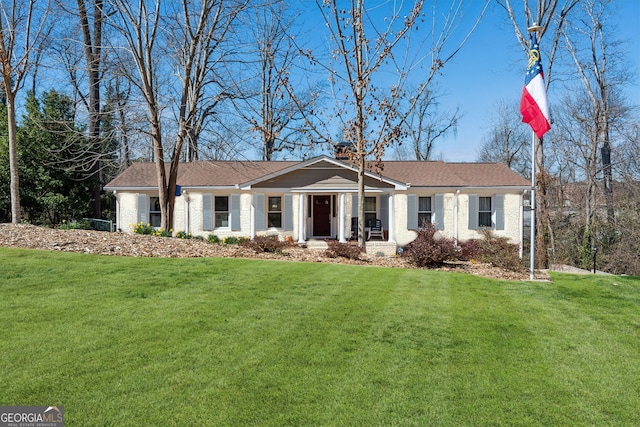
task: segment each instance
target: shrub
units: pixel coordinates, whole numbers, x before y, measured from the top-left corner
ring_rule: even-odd
[[[257,253],[265,252],[270,253],[282,253],[284,247],[287,246],[287,243],[279,240],[278,236],[256,236],[252,239],[242,243],[243,245],[253,250]]]
[[[236,237],[236,244],[239,245],[246,245],[246,243],[251,241],[251,239],[247,237]]]
[[[175,237],[177,238],[184,239],[182,240],[190,239],[193,237],[191,233],[188,233],[184,231],[178,231]]]
[[[214,235],[210,234],[207,239],[208,242],[211,243],[219,244],[221,242],[219,237],[216,235]]]
[[[495,236],[489,229],[481,230],[483,238],[479,240],[480,252],[480,261],[489,263],[493,266],[503,268],[512,271],[522,271],[524,267],[519,256],[519,249],[518,245],[509,242],[508,238]]]
[[[140,222],[133,227],[133,232],[137,234],[150,235],[154,235],[156,231],[156,229],[148,223],[146,223]]]
[[[325,256],[332,258],[336,258],[340,257],[349,259],[356,260],[360,259],[361,252],[361,248],[359,246],[347,243],[342,243],[335,240],[327,240],[328,247],[325,252]]]
[[[141,222],[138,224],[133,226],[133,232],[137,234],[149,235],[163,237],[172,237],[173,229],[168,230],[164,230],[162,227],[157,229],[148,223]]]
[[[172,237],[172,230],[165,230],[161,228],[158,228],[154,234],[155,235],[161,237]]]
[[[223,238],[221,242],[222,243],[226,245],[237,244],[238,242],[238,238],[234,236],[228,236],[224,238]]]
[[[458,259],[464,261],[479,260],[481,256],[481,245],[478,239],[471,239],[466,241],[459,243]]]
[[[62,230],[79,229],[88,230],[92,229],[91,224],[88,220],[82,220],[78,221],[76,220],[72,220],[68,222],[64,219],[58,228]]]
[[[418,237],[406,246],[402,256],[408,257],[411,263],[419,267],[435,267],[442,266],[447,261],[455,258],[456,250],[453,239],[445,238],[435,238],[436,228],[431,224],[427,224],[418,231]]]

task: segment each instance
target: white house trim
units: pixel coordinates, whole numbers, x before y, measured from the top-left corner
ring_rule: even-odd
[[[329,239],[347,242],[351,235],[352,218],[357,217],[357,170],[353,165],[325,156],[299,162],[235,162],[199,161],[180,165],[177,181],[183,191],[176,199],[173,229],[205,237],[209,234],[252,238],[261,233],[275,234],[284,239],[289,236],[303,246],[310,238]],[[387,243],[390,247],[406,245],[417,236],[418,197],[432,197],[431,217],[441,235],[460,241],[481,237],[480,231],[470,226],[470,204],[474,197],[492,197],[492,224],[497,235],[509,238],[515,243],[522,244],[522,192],[530,188],[530,182],[501,164],[480,164],[432,162],[386,162],[381,176],[369,171],[365,175],[365,197],[376,197],[376,217],[383,220]],[[132,231],[132,225],[149,218],[149,200],[157,195],[155,167],[152,163],[135,163],[104,188],[115,193],[117,229]],[[205,202],[215,204],[215,197],[229,197],[229,227],[215,227],[215,207],[204,208]],[[267,227],[269,196],[281,197],[281,228]],[[316,212],[315,200],[329,204]],[[326,221],[322,230],[315,221]],[[323,218],[316,216],[322,211]],[[373,218],[370,211],[366,217]]]

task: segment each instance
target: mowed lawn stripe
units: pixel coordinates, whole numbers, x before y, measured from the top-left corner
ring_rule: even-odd
[[[226,422],[255,423],[266,423],[270,425],[323,423],[317,414],[332,414],[328,403],[336,398],[335,387],[344,387],[351,359],[357,356],[359,348],[366,336],[368,326],[392,285],[381,287],[371,285],[371,276],[380,273],[381,268],[365,269],[355,267],[329,265],[321,267],[313,266],[314,273],[293,285],[290,293],[278,293],[279,298],[269,302],[288,326],[284,328],[271,327],[275,345],[268,344],[270,351],[261,351],[262,359],[239,379],[243,390],[253,397],[246,403],[250,406],[244,410],[242,404],[233,405],[233,411],[227,414]],[[267,415],[262,410],[275,405],[280,409]],[[307,418],[306,413],[313,414]]]
[[[639,424],[640,384],[640,286],[636,278],[554,275],[554,283],[505,282],[454,273],[355,266],[230,259],[153,259],[108,257],[0,249],[2,260],[0,312],[2,357],[0,399],[1,404],[61,404],[70,425],[93,425],[96,416],[100,425],[631,425]]]

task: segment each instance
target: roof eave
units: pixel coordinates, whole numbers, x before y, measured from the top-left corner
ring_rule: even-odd
[[[156,190],[159,188],[156,186],[122,186],[108,185],[103,188],[106,191],[147,191]]]
[[[477,186],[459,185],[455,186],[449,185],[443,185],[439,186],[435,185],[419,185],[411,184],[410,186],[412,190],[437,190],[447,192],[454,192],[457,190],[488,190],[511,191],[519,191],[530,190],[531,186],[515,185],[504,185],[496,186],[492,185],[482,186]]]

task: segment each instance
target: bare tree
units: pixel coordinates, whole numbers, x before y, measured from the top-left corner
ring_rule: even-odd
[[[451,133],[455,134],[457,130],[457,126],[462,114],[457,107],[454,112],[448,111],[444,112],[439,110],[440,106],[439,99],[442,95],[435,89],[428,89],[422,90],[418,89],[409,93],[417,93],[416,97],[408,99],[410,108],[403,123],[406,136],[403,142],[409,143],[415,159],[421,161],[432,160],[434,153],[434,148],[437,141]]]
[[[213,54],[221,49],[232,24],[237,16],[247,6],[247,1],[204,0],[197,2],[182,1],[170,15],[177,18],[163,18],[162,14],[167,11],[158,0],[148,6],[143,0],[134,5],[125,0],[113,0],[114,11],[113,24],[124,38],[126,50],[135,64],[137,76],[129,75],[131,83],[138,88],[144,99],[146,105],[157,176],[161,214],[161,226],[166,229],[172,228],[176,183],[180,159],[185,142],[190,138],[197,138],[202,122],[198,120],[198,113],[210,114],[220,98],[220,92],[209,99],[205,89],[210,85],[218,85],[222,82],[216,78],[214,71],[221,58]],[[164,107],[160,90],[159,69],[162,57],[171,54],[178,73],[176,117],[178,123],[174,142],[166,151],[161,126],[161,118]],[[172,48],[161,52],[161,45],[166,45]],[[165,164],[167,152],[169,161],[168,169]],[[173,38],[164,37],[166,31]],[[209,103],[201,105],[205,98]]]
[[[16,112],[16,97],[23,84],[23,80],[29,70],[31,56],[35,54],[46,24],[49,7],[49,1],[23,0],[25,1],[14,1],[9,4],[0,1],[0,71],[2,75],[2,85],[5,95],[7,106],[10,178],[11,215],[13,224],[19,224],[21,217],[19,186]],[[41,9],[35,6],[44,5]]]
[[[437,25],[435,4],[431,32],[431,45],[425,55],[417,57],[411,54],[411,39],[420,33],[417,29],[418,24],[423,25],[426,18],[423,12],[424,0],[416,0],[407,4],[400,2],[391,5],[387,16],[380,16],[382,12],[377,7],[365,8],[363,0],[353,0],[350,7],[346,7],[336,0],[315,1],[328,30],[332,49],[328,59],[323,59],[313,53],[311,49],[301,49],[314,65],[319,66],[329,72],[332,91],[338,101],[332,116],[326,122],[338,121],[344,132],[344,139],[353,144],[352,160],[358,170],[358,245],[365,249],[364,184],[365,172],[369,169],[367,162],[371,159],[378,174],[382,169],[385,149],[402,138],[404,134],[403,123],[419,98],[412,98],[414,104],[400,113],[400,100],[406,97],[405,88],[409,75],[429,57],[431,65],[420,87],[422,91],[429,89],[434,78],[460,49],[473,29],[467,35],[462,42],[449,51],[445,51],[462,15],[461,9],[463,1],[453,1],[441,27]],[[332,143],[330,132],[313,131],[313,137]],[[395,83],[381,85],[380,75],[388,78],[390,73],[396,77]],[[418,40],[418,52],[425,48],[426,39]],[[308,120],[309,127],[317,129],[317,125]]]
[[[601,269],[616,274],[640,275],[640,259],[638,255],[640,251],[640,210],[640,115],[638,110],[634,108],[624,126],[617,126],[621,130],[620,143],[613,147],[616,161],[612,164],[615,168],[614,175],[619,183],[616,187],[614,201],[616,218],[615,229],[618,238],[610,247],[606,262]],[[618,183],[614,180],[614,186]]]
[[[105,14],[103,0],[77,0],[73,3],[56,0],[57,7],[54,11],[56,22],[56,37],[51,46],[64,70],[73,93],[73,98],[76,103],[76,111],[82,112],[79,117],[83,118],[86,111],[87,126],[83,128],[88,143],[66,148],[65,153],[72,153],[70,157],[66,155],[52,161],[61,170],[73,169],[82,173],[89,184],[92,198],[90,215],[98,218],[102,216],[101,195],[102,185],[106,180],[103,173],[103,160],[112,153],[105,153],[103,141],[101,137],[101,91],[103,78],[105,74],[103,42]]]
[[[162,137],[161,120],[162,105],[159,97],[156,47],[159,42],[160,22],[160,8],[161,4],[159,0],[149,9],[145,1],[140,1],[136,6],[126,1],[116,0],[113,4],[116,12],[112,17],[111,23],[120,33],[124,39],[125,45],[123,49],[128,52],[135,66],[137,76],[132,73],[127,75],[134,86],[138,88],[143,97],[146,105],[150,139],[152,143],[157,177],[162,220],[161,225],[167,229],[171,228],[173,207],[172,196],[175,192],[175,179],[171,188],[165,165],[165,155]]]
[[[564,31],[565,47],[572,57],[586,96],[585,100],[589,105],[587,116],[576,111],[574,118],[585,125],[594,127],[590,133],[592,149],[594,153],[590,154],[592,171],[597,168],[597,157],[599,157],[602,168],[605,198],[607,209],[607,222],[614,223],[613,185],[611,129],[624,113],[626,109],[620,101],[620,89],[628,80],[628,76],[620,67],[620,63],[625,61],[618,49],[619,43],[609,36],[615,33],[615,29],[607,23],[611,1],[607,0],[583,0],[583,16],[573,21],[571,35]],[[580,38],[584,40],[582,44]]]
[[[227,84],[228,77],[220,74],[219,70],[223,69],[232,52],[224,44],[228,42],[237,17],[247,8],[250,0],[203,0],[192,3],[183,0],[178,10],[167,15],[167,21],[174,37],[167,38],[170,52],[175,67],[179,70],[178,75],[181,82],[177,96],[177,119],[178,123],[177,138],[174,148],[174,158],[178,158],[186,141],[188,146],[187,159],[194,160],[198,158],[198,140],[206,122],[215,114],[219,103],[231,97]]]
[[[85,0],[77,0],[78,16],[82,34],[84,54],[87,72],[88,84],[88,98],[84,96],[81,98],[88,112],[88,138],[92,151],[97,154],[91,164],[89,174],[93,202],[91,215],[95,218],[101,218],[101,186],[102,180],[100,179],[102,152],[102,145],[100,137],[101,111],[101,85],[102,71],[101,67],[102,57],[104,10],[103,0],[93,0],[85,2]],[[88,13],[86,5],[92,6],[92,14]]]
[[[548,66],[544,73],[547,90],[552,80],[552,71],[562,32],[563,27],[570,12],[581,0],[523,0],[521,8],[514,6],[511,0],[497,0],[498,4],[504,9],[512,25],[517,39],[528,58],[531,42],[526,30],[534,24],[538,24],[542,28],[538,33],[538,40],[543,47],[542,41],[548,32],[553,38],[544,63]],[[547,196],[549,184],[549,175],[546,169],[544,160],[543,141],[540,137],[535,139],[536,184],[536,241],[537,265],[544,267],[549,263],[546,256],[548,247],[554,248],[553,235],[549,214],[549,201]]]
[[[243,25],[248,34],[246,60],[244,66],[245,72],[235,77],[234,104],[237,114],[248,123],[250,128],[256,134],[255,139],[259,140],[261,156],[263,160],[272,160],[279,152],[294,152],[306,139],[302,130],[304,123],[302,119],[305,112],[310,110],[316,101],[312,91],[301,91],[294,88],[296,84],[291,81],[295,62],[300,57],[293,40],[296,38],[296,20],[299,16],[285,0],[271,0],[253,8],[252,13],[246,13]]]
[[[130,133],[131,132],[128,115],[130,112],[128,106],[129,99],[131,95],[131,85],[121,76],[116,75],[109,83],[106,87],[106,100],[102,111],[103,121],[109,122],[105,129],[102,129],[104,139],[118,141],[111,151],[117,153],[118,163],[110,167],[118,173],[132,164],[132,151]]]
[[[527,127],[522,124],[521,120],[521,116],[518,110],[517,102],[510,102],[502,101],[497,103],[490,131],[485,135],[483,143],[478,153],[478,160],[484,162],[500,162],[505,164],[512,169],[524,176],[530,176],[531,170],[531,160],[530,151],[531,137]]]

